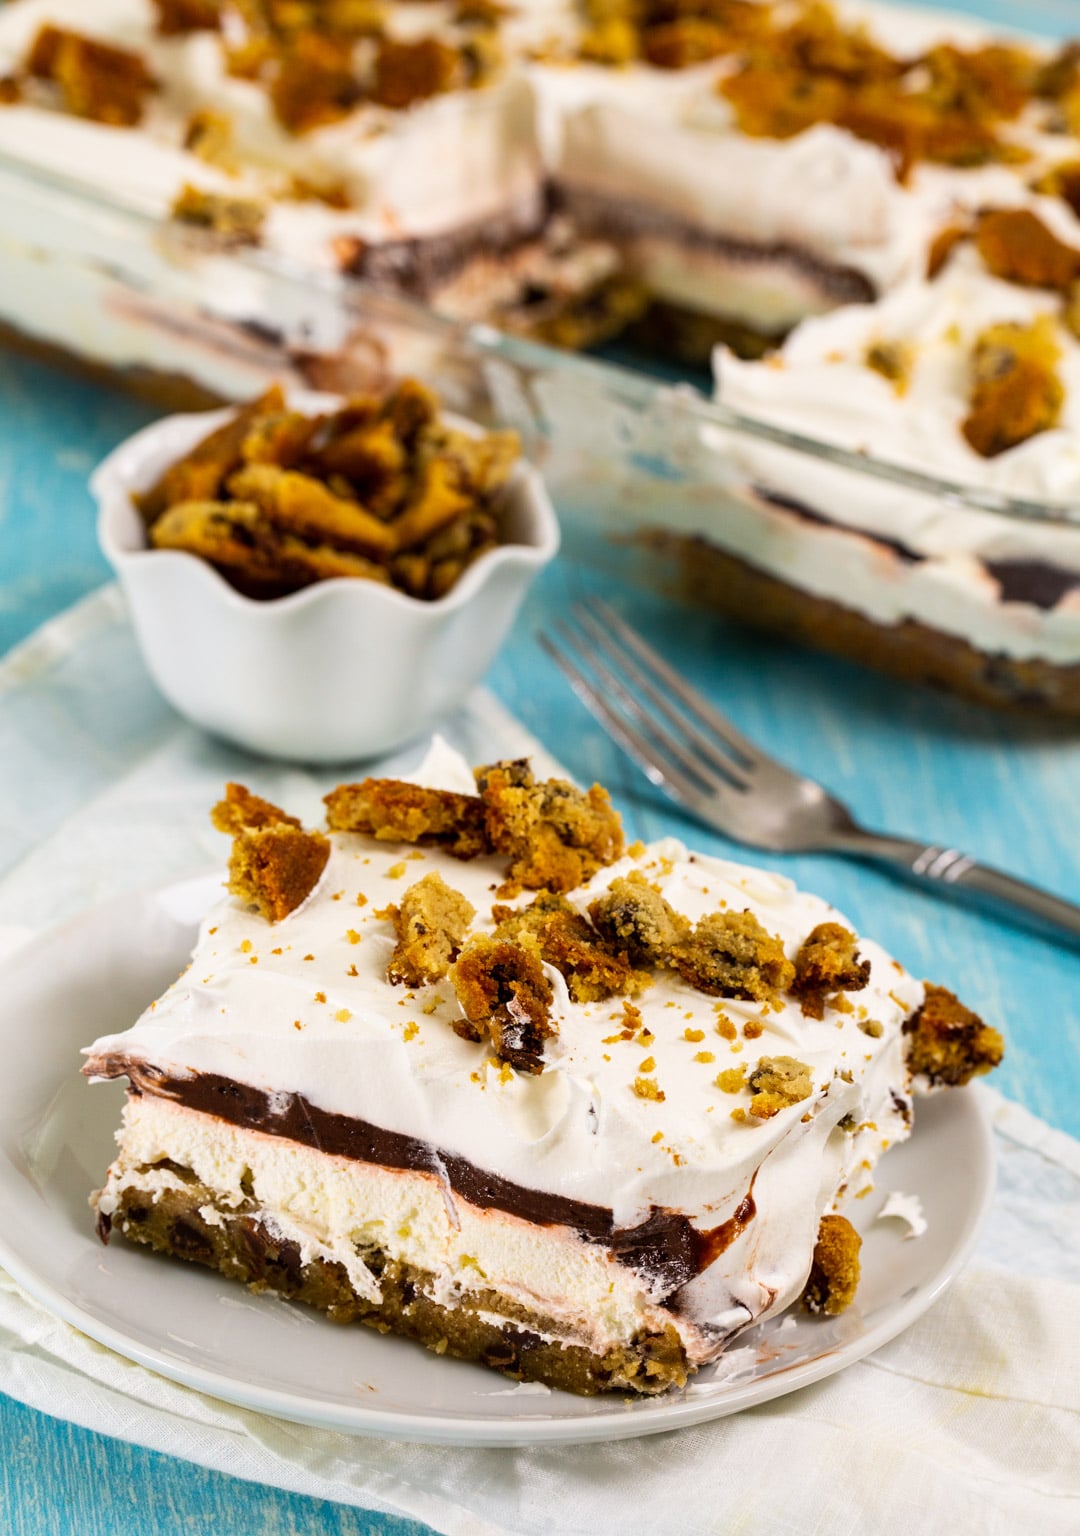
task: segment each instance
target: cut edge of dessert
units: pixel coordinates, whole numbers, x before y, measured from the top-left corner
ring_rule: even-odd
[[[96,1042],[83,1072],[94,1080],[127,1076],[120,1152],[93,1198],[98,1229],[306,1303],[338,1322],[360,1321],[514,1377],[588,1395],[602,1391],[657,1394],[681,1385],[778,1300],[752,1297],[757,1244],[777,1242],[769,1224],[796,1227],[779,1250],[793,1273],[785,1305],[835,1316],[852,1303],[859,1280],[859,1234],[838,1205],[880,1152],[886,1114],[902,1140],[912,1123],[911,1086],[957,1087],[1002,1059],[1003,1038],[943,987],[920,986],[841,921],[824,920],[786,943],[760,915],[812,902],[817,917],[832,910],[775,877],[687,854],[672,842],[626,849],[618,815],[603,788],[537,779],[526,759],[476,769],[474,792],[372,777],[326,796],[327,830],[314,830],[238,783],[213,810],[214,827],[232,838],[227,895],[205,921],[191,969],[150,1008],[134,1030]],[[476,1145],[515,1146],[506,1115],[542,1117],[575,1069],[577,1052],[598,1077],[621,1052],[618,1086],[589,1102],[590,1133],[576,1144],[612,1140],[586,1178],[524,1155],[477,1162]],[[346,1090],[303,1055],[305,1032],[369,1082],[383,1068],[388,1123],[377,1122],[378,1093],[344,1113]],[[841,1037],[884,1073],[874,1153],[864,1160],[862,1066],[838,1050]],[[645,1183],[633,1222],[612,1201],[624,1170],[617,1153],[645,1158],[652,1148],[664,1171]],[[695,1155],[709,1184],[733,1146],[736,1192],[703,1225]],[[248,1028],[249,1071],[239,1082],[226,1070],[230,1029]],[[730,877],[758,890],[758,912],[707,895]],[[430,1035],[440,1087],[430,1098],[424,1058],[408,1056]],[[245,1006],[268,1031],[261,1057],[248,1027],[229,1013]],[[818,1211],[821,1158],[844,1180]],[[694,1148],[714,1115],[717,1155]],[[709,898],[695,917],[688,872]],[[298,975],[315,1001],[302,1008],[292,989]],[[681,1111],[693,1135],[667,1134]],[[215,1042],[211,1002],[227,1017]],[[376,906],[380,889],[401,887],[395,900]],[[781,1155],[787,1186],[769,1172]],[[891,1083],[889,1050],[903,1072]]]
[[[382,393],[353,394],[322,410],[296,408],[277,384],[232,412],[134,497],[150,549],[185,552],[208,562],[242,595],[263,600],[287,595],[323,580],[344,577],[376,582],[430,603],[447,595],[470,566],[506,540],[505,499],[520,453],[519,437],[511,431],[471,431],[443,416],[437,396],[416,379],[404,378]]]

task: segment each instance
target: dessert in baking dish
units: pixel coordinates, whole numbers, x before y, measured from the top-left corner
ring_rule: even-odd
[[[580,346],[633,323],[674,353],[714,361],[719,401],[770,427],[803,434],[811,447],[784,449],[681,421],[670,453],[698,479],[683,496],[665,482],[645,535],[676,562],[684,588],[734,614],[985,701],[1080,713],[1080,532],[1023,511],[1078,503],[1074,384],[1080,373],[1080,53],[1005,37],[939,13],[815,0],[537,0],[505,7],[478,0],[310,5],[261,0],[11,0],[0,13],[0,153],[95,186],[153,216],[138,250],[138,281],[120,291],[92,220],[72,229],[53,208],[9,214],[0,249],[0,320],[121,366],[181,366],[203,385],[236,396],[280,368],[346,391],[372,363],[343,299],[350,275],[446,311]],[[608,494],[591,419],[605,408],[599,387],[562,434],[591,421],[568,495]],[[831,466],[812,451],[819,442],[930,476],[922,489]],[[204,238],[203,258],[163,255],[163,229]],[[484,376],[505,410],[529,390]],[[440,368],[439,345],[427,338],[422,367]],[[300,298],[285,271],[312,276]]]
[[[942,989],[922,984],[826,905],[777,876],[691,853],[674,840],[627,848],[606,792],[535,779],[527,762],[499,762],[470,774],[459,758],[435,756],[421,783],[370,779],[327,795],[327,831],[319,831],[234,784],[213,815],[232,838],[228,894],[206,913],[189,968],[131,1029],[90,1046],[86,1074],[130,1080],[118,1155],[94,1200],[99,1229],[214,1268],[222,1274],[521,1377],[578,1392],[656,1393],[678,1385],[747,1327],[797,1301],[826,1314],[843,1310],[857,1289],[859,1239],[844,1210],[867,1187],[877,1158],[912,1129],[912,1084],[957,1085],[1001,1058],[1001,1038]]]

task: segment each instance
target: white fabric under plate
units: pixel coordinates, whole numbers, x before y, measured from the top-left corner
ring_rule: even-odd
[[[56,1320],[0,1274],[0,1390],[41,1411],[232,1475],[420,1520],[451,1536],[577,1536],[637,1528],[665,1536],[759,1530],[794,1536],[895,1536],[937,1531],[1074,1536],[1080,1522],[1080,1143],[984,1088],[994,1125],[1000,1181],[990,1219],[970,1267],[929,1313],[893,1343],[827,1381],[727,1419],[645,1441],[544,1449],[484,1450],[414,1446],[309,1429],[233,1408],[166,1381],[98,1345]],[[316,804],[322,780],[241,759],[147,703],[146,682],[132,669],[115,593],[86,600],[0,664],[0,757],[8,784],[37,786],[15,811],[0,854],[0,954],[18,947],[31,933],[121,889],[175,879],[215,856],[204,812],[226,774],[247,772],[264,792],[287,794],[291,805]],[[529,751],[535,744],[489,695],[475,694],[447,731],[454,744],[473,757]],[[65,764],[48,795],[40,792],[47,761]]]

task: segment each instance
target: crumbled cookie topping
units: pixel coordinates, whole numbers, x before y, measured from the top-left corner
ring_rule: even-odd
[[[154,485],[134,498],[148,528],[170,506],[189,501],[214,501],[222,490],[225,478],[244,462],[244,445],[253,424],[265,415],[281,413],[285,408],[284,396],[279,386],[273,386],[262,395],[242,407],[222,425],[206,436],[192,449],[168,468]]]
[[[536,781],[527,761],[497,763],[475,771],[485,810],[485,823],[491,847],[511,858],[507,879],[498,894],[511,897],[523,888],[564,892],[584,884],[598,869],[615,861],[622,854],[624,843],[620,818],[611,805],[607,791],[595,784],[585,793],[563,780]]]
[[[880,1039],[884,1028],[844,996],[869,984],[870,964],[859,956],[856,935],[839,923],[821,923],[803,940],[793,963],[752,912],[721,909],[690,925],[638,871],[615,880],[590,903],[587,916],[558,890],[543,889],[523,905],[493,904],[491,933],[469,936],[476,914],[469,901],[434,872],[416,881],[376,916],[394,922],[397,941],[387,972],[390,982],[416,987],[450,977],[465,1015],[452,1026],[468,1040],[491,1038],[499,1061],[520,1071],[541,1072],[545,1040],[554,1035],[552,989],[543,967],[560,971],[573,1002],[581,1006],[620,996],[617,1030],[604,1044],[632,1042],[647,1054],[656,1041],[632,1000],[662,967],[674,969],[694,988],[711,996],[757,1001],[763,1018],[744,1021],[745,1039],[759,1038],[784,991],[799,1001],[805,1014],[820,1019],[827,1008],[844,1008],[867,1038]],[[587,862],[621,847],[621,829],[602,790],[586,796],[557,780],[538,784],[527,760],[501,762],[475,770],[478,795],[431,789],[401,780],[373,779],[339,786],[325,797],[329,831],[360,834],[388,842],[436,846],[461,859],[494,854],[497,836],[518,866],[538,854],[557,868],[568,853]],[[213,813],[214,825],[234,838],[229,888],[273,922],[288,914],[311,891],[329,857],[329,840],[239,784],[230,784]],[[941,988],[927,987],[925,1004],[906,1024],[910,1070],[941,1082],[960,1082],[1000,1060],[1001,1038]],[[750,1116],[764,1120],[813,1094],[811,1068],[790,1056],[762,1056],[748,1076],[745,1064],[720,1071],[714,1083],[728,1093],[750,1088]],[[734,1053],[744,1049],[739,1029],[716,1002],[716,1028]],[[701,1047],[707,1035],[688,1011],[676,1027],[687,1043]],[[202,466],[215,474],[236,445],[233,437]],[[403,878],[417,850],[382,873]],[[647,1055],[637,1066],[642,1080],[650,1079],[656,1059]],[[714,1052],[700,1049],[693,1058],[704,1067],[714,1065]],[[582,823],[592,846],[573,845]],[[357,929],[344,929],[349,944],[362,942]],[[559,834],[553,855],[547,833]]]
[[[820,1224],[810,1272],[802,1297],[803,1304],[811,1313],[835,1316],[845,1310],[853,1299],[859,1282],[861,1238],[847,1218],[836,1214],[823,1216]]]
[[[413,41],[400,41],[385,37],[380,40],[374,68],[372,99],[381,106],[399,110],[451,90],[465,83],[462,57],[458,51],[432,36]]]
[[[65,110],[76,115],[117,127],[133,127],[141,121],[148,96],[155,87],[155,81],[140,54],[47,23],[38,32],[26,61],[26,74],[55,87]]]
[[[176,35],[201,30],[224,31],[232,39],[225,48],[230,72],[265,89],[278,121],[291,133],[302,134],[339,120],[364,103],[398,112],[451,90],[476,88],[494,77],[502,61],[498,33],[503,10],[489,2],[460,5],[450,22],[424,35],[402,39],[387,32],[388,8],[377,0],[243,0],[244,34],[223,27],[223,7],[215,0],[155,0],[161,34]]]
[[[1061,294],[1060,320],[1074,336],[1080,337],[1080,251],[1059,239],[1035,213],[1024,208],[997,209],[984,209],[974,223],[942,230],[931,249],[927,275],[932,278],[940,270],[957,244],[971,238],[987,270],[1000,280],[1021,286],[1051,290]],[[1001,367],[1005,360],[998,353],[980,358],[978,342],[975,357],[976,384],[995,384],[982,390],[982,420],[960,426],[971,445],[986,456],[995,455],[1056,423],[1065,395],[1054,370],[1061,357],[1050,316],[1043,316],[1028,328],[1034,335],[1024,348],[1026,356],[1022,371]],[[1063,163],[1035,181],[1033,189],[1062,197],[1080,215],[1080,161]],[[1015,325],[991,327],[991,332],[1004,332],[1007,348],[1014,352],[1012,332],[1022,328]]]
[[[988,270],[1003,281],[1020,285],[1066,290],[1080,272],[1080,252],[1060,241],[1034,213],[1027,209],[986,209],[978,219],[975,231],[975,245]]]
[[[330,840],[320,832],[305,832],[298,820],[236,783],[227,784],[225,798],[210,813],[215,828],[233,836],[229,867],[228,889],[241,900],[257,909],[268,922],[276,922],[288,916],[307,898],[322,874],[330,855]]]
[[[1030,325],[1007,323],[990,326],[979,335],[973,353],[970,410],[960,428],[970,446],[983,457],[993,457],[1058,424],[1066,392],[1056,369],[1062,355],[1051,316],[1043,316]]]
[[[632,968],[625,953],[609,945],[598,931],[559,894],[543,892],[529,905],[518,909],[497,905],[493,909],[496,938],[518,943],[527,934],[535,940],[542,960],[557,969],[565,978],[571,998],[578,1003],[597,1001],[622,993],[636,994],[652,980],[647,973]]]
[[[958,1000],[954,994],[943,987],[927,983],[923,1003],[904,1024],[907,1049],[907,1065],[913,1076],[924,1077],[933,1085],[960,1086],[998,1065],[1004,1053],[1004,1044],[1001,1034]]]
[[[267,46],[265,59],[255,77],[266,83],[270,100],[279,122],[292,133],[301,134],[340,120],[349,114],[362,98],[363,92],[354,68],[351,42],[346,38],[333,37],[314,31],[305,31],[282,41],[272,52]]]
[[[619,0],[584,0],[583,9],[587,25],[578,43],[578,56],[590,62],[620,67],[640,60],[662,69],[679,70],[732,52],[751,38],[762,35],[769,29],[772,5],[743,0]]]
[[[256,468],[273,467],[284,471],[297,469],[306,458],[321,424],[318,418],[309,417],[298,411],[286,409],[279,393],[277,399],[272,395],[261,402],[256,402],[256,409],[249,413],[239,440],[236,458],[228,474],[230,480],[233,475]]]
[[[399,906],[390,908],[397,935],[397,943],[388,966],[387,977],[391,982],[417,986],[445,979],[458,955],[476,911],[463,895],[446,884],[438,873],[432,872],[406,889]]]
[[[470,859],[491,851],[485,831],[483,802],[477,797],[423,787],[402,780],[369,778],[358,784],[343,784],[325,796],[328,825],[331,831],[361,833],[381,840],[441,846],[454,857]]]
[[[753,1094],[749,1111],[760,1120],[770,1118],[782,1110],[809,1098],[813,1091],[811,1068],[802,1062],[787,1055],[774,1057],[762,1056],[749,1077],[749,1086]]]
[[[453,1021],[453,1028],[464,1038],[479,1041],[489,1034],[496,1058],[523,1073],[536,1075],[544,1071],[544,1043],[558,1032],[549,1015],[553,999],[550,983],[544,975],[538,949],[531,942],[513,943],[480,935],[469,940],[449,974],[465,1018]]]
[[[602,894],[589,905],[588,911],[594,925],[608,944],[624,951],[631,965],[663,965],[668,963],[673,948],[688,936],[689,924],[647,881],[641,871],[633,871],[627,877],[614,880]]]
[[[154,524],[149,537],[154,548],[194,554],[213,564],[241,593],[260,598],[278,596],[318,580],[343,577],[389,583],[384,568],[363,557],[324,543],[315,544],[294,535],[280,533],[272,521],[255,502],[189,502],[170,507]]]
[[[746,1067],[745,1063],[732,1068],[726,1069],[717,1074],[715,1081],[716,1086],[726,1093],[736,1093],[741,1091],[746,1082]]]
[[[1066,40],[1055,54],[1041,63],[1037,71],[1035,83],[1035,94],[1042,99],[1058,103],[1067,103],[1080,87],[1080,50],[1075,40]]]
[[[265,206],[254,200],[208,192],[188,182],[174,200],[171,211],[172,217],[179,222],[212,232],[221,243],[235,247],[258,244],[266,214]]]
[[[664,1092],[653,1078],[638,1076],[633,1081],[631,1085],[632,1091],[636,1097],[657,1102],[665,1102],[666,1096]]]
[[[310,416],[288,409],[277,387],[244,407],[167,470],[155,486],[137,498],[152,547],[188,550],[214,563],[232,584],[252,597],[277,597],[329,576],[350,576],[394,585],[415,597],[432,601],[444,595],[471,564],[499,542],[502,493],[518,455],[517,437],[505,431],[472,437],[443,423],[435,396],[408,379],[384,397],[354,396],[333,414]],[[250,237],[251,229],[240,202],[187,189],[183,197],[193,219],[224,217],[237,240]]]
[[[859,957],[856,934],[836,923],[823,923],[814,928],[800,947],[795,959],[795,977],[790,991],[800,1001],[804,1015],[819,1019],[823,1018],[826,1005],[836,993],[862,990],[869,983],[870,962]]]
[[[204,108],[194,112],[189,119],[184,134],[183,147],[203,161],[231,174],[236,174],[239,169],[239,163],[232,120],[227,114]]]
[[[227,492],[240,503],[254,503],[275,528],[316,545],[326,544],[342,550],[363,554],[377,560],[386,559],[396,546],[392,527],[371,514],[351,498],[338,495],[310,476],[269,462],[251,462],[235,472],[227,481]],[[245,440],[245,448],[253,441],[253,435]]]
[[[495,764],[477,771],[478,797],[429,790],[397,780],[366,780],[362,784],[341,786],[326,797],[331,829],[362,832],[395,841],[440,843],[457,856],[468,858],[493,851],[508,855],[512,863],[499,895],[515,895],[523,886],[555,893],[577,887],[603,864],[612,862],[622,851],[621,825],[605,792],[595,786],[587,794],[562,781],[536,782],[527,762]],[[583,917],[582,938],[599,945],[599,937]]]
[[[954,223],[940,229],[930,244],[927,256],[926,275],[928,280],[935,278],[946,266],[954,250],[970,236],[971,230],[967,224]]]
[[[778,936],[769,934],[751,911],[725,911],[707,915],[699,920],[688,938],[678,943],[671,952],[671,963],[691,986],[710,995],[771,1002],[779,992],[789,989],[795,975],[795,968],[785,955],[782,942]]]

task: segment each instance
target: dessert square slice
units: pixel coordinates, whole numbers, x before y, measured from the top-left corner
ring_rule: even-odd
[[[85,1074],[130,1082],[116,1158],[93,1201],[102,1240],[118,1235],[320,1309],[340,1323],[359,1321],[512,1375],[576,1392],[658,1393],[681,1385],[747,1327],[801,1299],[810,1310],[837,1313],[857,1294],[859,1240],[844,1210],[867,1187],[878,1157],[911,1131],[913,1082],[956,1085],[1000,1059],[1001,1038],[942,989],[923,985],[826,905],[778,876],[690,852],[674,839],[627,849],[606,793],[537,779],[527,762],[504,762],[476,770],[474,794],[462,793],[463,764],[436,753],[418,784],[372,779],[328,795],[330,831],[312,830],[245,788],[231,785],[213,820],[234,841],[228,892],[206,913],[188,970],[129,1029],[90,1046]]]

